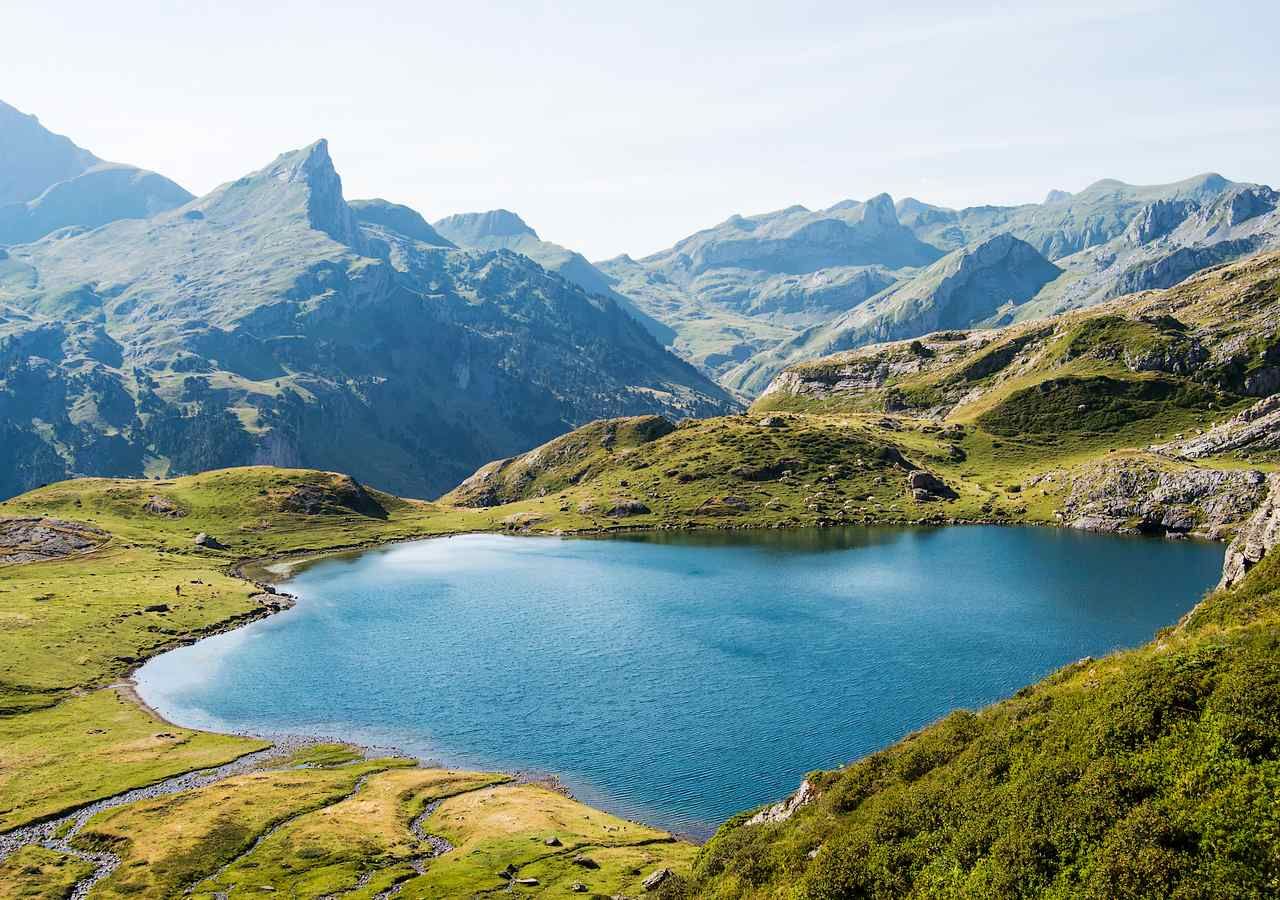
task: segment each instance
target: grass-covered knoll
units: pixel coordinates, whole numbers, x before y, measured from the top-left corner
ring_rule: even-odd
[[[91,523],[109,531],[119,544],[182,552],[218,562],[249,557],[355,545],[413,535],[485,527],[482,517],[429,503],[403,499],[356,482],[344,475],[308,470],[253,466],[219,470],[166,480],[122,479],[79,479],[49,485],[0,503],[0,516],[45,515]],[[225,549],[194,547],[194,537],[202,531],[216,538]]]
[[[266,831],[305,813],[334,804],[351,794],[362,778],[396,765],[413,765],[409,760],[378,760],[328,768],[274,769],[234,777],[195,791],[139,802],[95,815],[76,839],[77,846],[110,850],[121,857],[122,865],[93,890],[96,897],[173,897],[248,851]]]
[[[893,746],[841,769],[809,777],[817,798],[780,824],[745,824],[745,815],[724,826],[699,856],[688,896],[835,898],[902,897],[1220,898],[1272,897],[1280,890],[1280,565],[1272,556],[1235,589],[1214,594],[1182,628],[1167,630],[1145,648],[1075,663],[1011,698],[979,712],[959,711]]]
[[[882,416],[781,415],[777,416],[733,416],[664,425],[651,440],[602,441],[601,434],[631,434],[631,420],[594,423],[521,457],[486,466],[445,500],[488,504],[498,495],[510,501],[485,512],[508,527],[540,531],[640,527],[697,527],[809,525],[834,522],[915,521],[936,515],[935,507],[913,503],[907,484],[908,472],[960,459],[964,429],[944,430],[935,423],[889,420]],[[970,505],[975,512],[983,501]]]

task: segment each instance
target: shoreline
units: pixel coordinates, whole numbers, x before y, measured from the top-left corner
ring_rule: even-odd
[[[270,590],[273,595],[289,602],[253,610],[253,615],[226,622],[210,630],[167,646],[137,665],[122,682],[111,686],[158,720],[176,728],[272,742],[341,743],[366,754],[373,752],[411,759],[426,768],[470,768],[469,764],[451,765],[444,759],[429,757],[394,746],[373,744],[354,738],[284,732],[227,731],[188,726],[172,721],[142,697],[135,675],[144,665],[163,654],[247,625],[294,607],[299,597],[275,590],[307,568],[329,559],[363,554],[401,544],[471,535],[491,535],[520,538],[598,539],[614,535],[671,532],[709,532],[779,530],[806,531],[848,528],[936,529],[961,525],[1034,528],[1107,537],[1147,540],[1170,540],[1169,536],[1071,529],[1062,523],[1014,522],[954,519],[942,522],[898,521],[786,526],[719,523],[659,527],[639,525],[555,532],[532,532],[525,530],[473,530],[415,535],[320,550],[312,548],[246,559],[229,565],[229,574],[254,586]],[[571,799],[577,799],[558,773],[498,767],[493,770],[511,777],[514,783],[537,784]],[[719,826],[710,827],[705,836],[637,820],[603,806],[593,807],[648,827],[658,828],[675,837],[701,846]],[[1224,540],[1195,539],[1197,543],[1226,544]],[[1188,539],[1180,535],[1175,542]]]

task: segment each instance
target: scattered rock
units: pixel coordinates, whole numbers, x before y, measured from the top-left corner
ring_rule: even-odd
[[[292,607],[295,601],[292,595],[275,592],[262,592],[251,595],[250,600],[255,602],[264,607],[274,611],[280,611]]]
[[[583,868],[595,870],[599,868],[599,864],[594,860],[582,854],[576,854],[572,859],[573,864],[577,865]]]
[[[555,836],[552,836],[545,839],[544,844],[549,847],[558,847],[563,845],[559,838]]]
[[[204,532],[199,532],[194,539],[194,545],[208,549],[227,549],[227,546],[216,538]]]
[[[651,891],[656,889],[674,874],[670,868],[663,868],[653,871],[642,883],[642,887],[646,892]]]
[[[587,886],[580,882],[574,882],[570,887],[571,892],[580,893],[584,893],[589,890]]]
[[[172,518],[181,518],[187,516],[187,511],[170,499],[159,495],[151,495],[143,505],[143,510],[149,514]]]
[[[757,424],[761,427],[774,429],[787,427],[787,422],[782,416],[770,415],[761,418]]]
[[[517,512],[504,517],[501,521],[502,525],[508,530],[527,530],[532,526],[544,521],[545,517],[539,514],[531,512]]]
[[[110,536],[106,531],[86,524],[45,517],[23,517],[19,518],[0,519],[0,565],[14,564],[62,558],[95,549],[107,541]]]
[[[513,879],[513,883],[524,886],[537,886],[539,883],[538,879],[530,877],[528,878],[521,878]]]
[[[1195,459],[1242,451],[1256,453],[1280,450],[1280,393],[1263,399],[1231,419],[1218,425],[1201,435],[1182,440],[1179,434],[1174,442],[1150,447],[1152,451],[1162,455],[1186,459]]]
[[[144,606],[144,612],[166,613],[170,611],[170,605],[163,603],[158,603]]]

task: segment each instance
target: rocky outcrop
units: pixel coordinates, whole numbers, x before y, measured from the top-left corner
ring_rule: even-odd
[[[606,514],[612,518],[619,518],[647,514],[651,512],[650,508],[641,501],[633,499],[614,499]]]
[[[815,799],[816,793],[810,781],[805,779],[794,794],[784,800],[765,808],[746,821],[745,825],[755,825],[767,823],[776,823],[788,820],[801,808]]]
[[[348,476],[335,476],[330,483],[312,483],[299,485],[281,502],[282,510],[307,515],[340,515],[354,513],[374,518],[385,519],[388,515],[386,509],[355,479]]]
[[[1280,450],[1280,395],[1273,395],[1260,401],[1231,419],[1216,426],[1205,433],[1154,446],[1150,450],[1162,455],[1186,459],[1195,459],[1243,451],[1254,453]]]
[[[1280,540],[1280,476],[1272,475],[1267,478],[1268,490],[1264,500],[1241,528],[1229,547],[1225,558],[1223,575],[1219,588],[1229,588],[1240,582],[1251,568],[1263,558]]]
[[[489,507],[542,495],[549,491],[589,481],[593,473],[591,464],[601,451],[620,453],[666,436],[675,430],[675,425],[667,418],[656,414],[592,422],[546,443],[520,456],[494,461],[482,467],[442,498],[443,502],[469,507]]]
[[[45,517],[23,517],[19,518],[0,519],[0,565],[34,562],[61,558],[93,550],[105,543],[110,536],[107,532],[87,524]]]
[[[1122,533],[1179,534],[1196,533],[1214,539],[1246,519],[1267,493],[1266,478],[1259,471],[1230,471],[1194,468],[1177,471],[1164,470],[1153,463],[1139,460],[1088,466],[1061,476],[1069,482],[1068,493],[1058,514],[1069,527],[1081,530]]]

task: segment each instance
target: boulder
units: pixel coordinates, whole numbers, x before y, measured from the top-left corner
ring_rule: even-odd
[[[672,869],[667,868],[664,868],[653,871],[642,883],[642,887],[646,892],[655,890],[673,875]]]
[[[647,514],[651,512],[650,508],[641,501],[633,499],[614,499],[606,515],[612,518],[621,518],[630,516]]]
[[[916,470],[907,474],[907,484],[917,502],[938,499],[953,499],[958,495],[941,479],[927,470]]]
[[[216,538],[204,532],[200,532],[194,537],[194,545],[207,549],[225,549],[228,547]]]
[[[571,892],[578,893],[584,893],[589,890],[587,885],[580,882],[574,882],[570,888]]]
[[[576,854],[572,859],[573,864],[588,869],[598,869],[599,865],[596,861],[582,854]]]
[[[549,847],[556,847],[563,846],[559,838],[555,836],[551,836],[544,840],[544,844]]]

